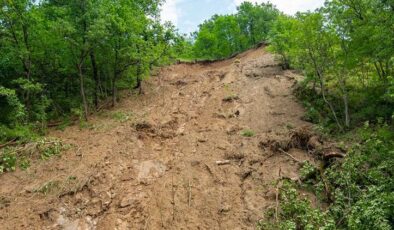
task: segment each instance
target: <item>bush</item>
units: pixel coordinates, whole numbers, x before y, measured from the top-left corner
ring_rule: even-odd
[[[313,168],[305,164],[301,171],[303,179],[317,177],[313,180],[306,180],[308,188],[312,183],[312,190],[322,203],[326,203],[328,208],[321,207],[313,208],[309,201],[300,198],[294,184],[284,183],[281,191],[280,220],[276,223],[270,216],[259,224],[260,229],[377,229],[388,230],[394,228],[394,156],[394,133],[392,128],[384,124],[372,127],[367,122],[364,127],[350,135],[359,140],[349,149],[347,157],[342,162],[338,161],[334,162],[325,169],[323,175],[315,173]],[[303,183],[299,188],[307,186]]]
[[[16,94],[15,90],[8,89],[3,87],[4,86],[0,86],[0,105],[1,109],[0,118],[0,123],[8,124],[17,122],[18,121],[22,120],[25,116],[25,108],[21,102],[19,100]]]
[[[0,143],[2,143],[6,142],[10,140],[17,140],[21,142],[24,142],[32,139],[37,136],[36,135],[31,126],[25,125],[14,125],[13,127],[9,127],[0,124]]]
[[[280,211],[278,220],[273,220],[271,216],[271,221],[261,221],[258,225],[260,229],[280,229],[287,230],[306,229],[310,230],[319,229],[335,229],[335,223],[332,217],[329,216],[328,213],[324,212],[317,208],[313,208],[309,200],[305,198],[301,198],[294,183],[285,180],[281,190],[283,191],[280,195],[281,204]]]

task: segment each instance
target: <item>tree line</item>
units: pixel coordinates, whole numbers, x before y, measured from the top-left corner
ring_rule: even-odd
[[[255,4],[248,2],[243,2],[237,9],[237,13],[228,15],[216,15],[199,25],[199,30],[191,34],[190,39],[184,38],[183,43],[179,43],[184,47],[180,55],[181,58],[190,59],[194,59],[213,60],[226,58],[239,52],[244,51],[254,46],[259,43],[268,39],[268,34],[277,17],[280,15],[280,11],[270,3]]]
[[[70,115],[76,115],[88,120],[90,113],[97,110],[102,103],[109,101],[115,106],[118,98],[118,90],[126,88],[140,88],[142,79],[149,74],[154,67],[168,63],[174,52],[174,45],[179,37],[171,23],[161,24],[159,17],[161,0],[70,0],[66,1],[54,0],[5,0],[0,2],[0,129],[1,127],[0,140],[4,141],[6,137],[22,135],[27,126],[45,125],[47,121]]]
[[[394,9],[394,2],[378,0],[358,1],[335,0],[327,1],[324,7],[315,12],[299,13],[295,16],[280,15],[275,22],[270,33],[271,49],[280,55],[284,68],[291,67],[302,70],[306,78],[301,89],[303,98],[310,101],[308,114],[311,121],[328,125],[334,123],[339,130],[347,129],[358,126],[365,121],[371,121],[376,122],[379,118],[391,123],[394,113]]]
[[[298,93],[308,109],[306,119],[313,122],[322,124],[329,129],[343,131],[357,126],[366,121],[376,122],[380,119],[391,123],[394,112],[394,29],[394,2],[390,0],[365,0],[359,1],[333,0],[326,2],[324,6],[314,12],[298,13],[294,16],[289,16],[281,12],[273,5],[269,3],[256,4],[245,2],[238,7],[236,14],[222,15],[215,15],[210,19],[201,24],[198,31],[192,34],[189,39],[183,37],[183,51],[180,56],[186,59],[194,59],[213,60],[226,58],[255,46],[262,42],[269,43],[269,50],[277,54],[283,68],[300,70],[306,78],[299,89]]]

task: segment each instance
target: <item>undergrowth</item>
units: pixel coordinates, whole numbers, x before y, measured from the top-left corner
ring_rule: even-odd
[[[117,111],[112,114],[112,119],[114,119],[114,120],[119,122],[122,123],[129,121],[133,116],[134,115],[130,112],[125,112]]]
[[[364,127],[354,131],[351,136],[354,143],[349,149],[346,159],[330,161],[323,171],[315,168],[310,164],[304,164],[301,170],[302,183],[297,184],[285,181],[280,190],[280,206],[277,220],[272,214],[272,210],[266,213],[266,218],[258,223],[259,229],[355,229],[359,230],[376,229],[389,230],[394,228],[394,178],[394,135],[393,128],[383,123],[372,126],[365,122]],[[301,196],[299,191],[309,189],[318,199],[319,203],[312,206],[311,202]]]
[[[15,171],[18,167],[23,170],[25,170],[30,167],[32,160],[46,160],[54,156],[60,155],[62,151],[67,149],[71,146],[63,144],[63,143],[56,139],[41,138],[41,139],[36,140],[22,145],[18,145],[14,147],[7,147],[0,149],[0,174],[6,172]]]

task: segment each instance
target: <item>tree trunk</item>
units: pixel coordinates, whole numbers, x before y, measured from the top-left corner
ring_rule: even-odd
[[[343,129],[339,122],[338,118],[334,109],[332,105],[327,99],[325,93],[325,88],[324,79],[322,75],[321,75],[318,70],[318,74],[320,81],[321,90],[322,94],[322,97],[324,101],[329,107],[332,113],[337,125],[338,126],[340,130],[344,130]]]
[[[117,73],[114,73],[114,74],[111,85],[112,89],[111,87],[112,97],[112,107],[115,107],[117,102],[117,90],[116,85]]]
[[[383,77],[381,72],[377,64],[376,63],[375,61],[374,64],[374,65],[378,75],[381,81],[382,79],[383,81]]]
[[[350,116],[349,111],[348,100],[348,96],[347,91],[343,96],[345,111],[344,110],[345,114],[345,124],[348,129],[350,126]]]
[[[80,64],[78,64],[78,69],[80,81],[80,91],[82,99],[84,112],[84,117],[85,121],[88,121],[88,106],[85,93],[84,84],[84,79],[82,71],[82,65]]]
[[[94,103],[96,110],[98,107],[99,98],[98,100],[99,87],[99,81],[98,72],[95,55],[93,49],[91,49],[90,53],[90,57],[93,73],[93,78],[95,82],[94,99]]]
[[[341,90],[343,95],[342,95],[344,106],[345,124],[345,125],[348,129],[350,126],[350,117],[349,113],[348,96],[348,92],[346,88],[346,82],[342,75],[340,75],[339,80]]]
[[[327,105],[332,113],[336,123],[340,130],[342,131],[343,129],[339,121],[335,111],[331,103],[327,100],[325,92],[325,89],[324,76],[321,70],[317,64],[316,60],[313,55],[310,49],[308,53],[312,61],[314,66],[315,72],[318,78],[319,78],[322,96],[323,100]]]
[[[137,68],[137,86],[136,84],[135,89],[139,89],[139,94],[143,94],[142,86],[141,71],[142,73],[140,63],[139,61]]]

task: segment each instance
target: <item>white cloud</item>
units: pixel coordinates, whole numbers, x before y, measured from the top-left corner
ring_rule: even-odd
[[[266,2],[270,2],[275,5],[276,5],[278,9],[287,14],[289,14],[293,15],[297,12],[300,11],[302,12],[310,10],[312,11],[324,5],[324,0],[269,0],[271,1],[265,0],[248,0],[246,1],[259,3]],[[245,0],[234,0],[234,2],[237,6],[241,4]]]
[[[178,0],[166,0],[166,2],[162,5],[161,10],[161,19],[163,22],[167,21],[171,21],[173,24],[177,26],[178,24],[179,14],[178,10],[177,5]]]

